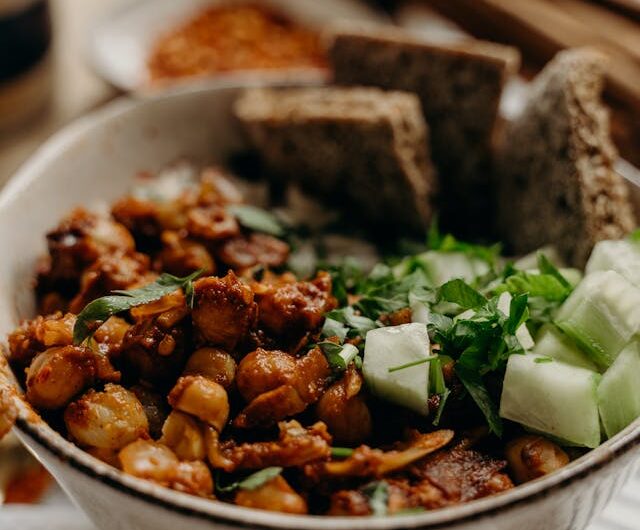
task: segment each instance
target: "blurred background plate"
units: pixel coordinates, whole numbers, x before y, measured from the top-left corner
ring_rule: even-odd
[[[136,3],[127,2],[99,21],[91,31],[88,49],[90,63],[98,74],[114,86],[124,91],[141,91],[149,88],[149,76],[147,62],[152,47],[159,37],[183,23],[207,7],[221,5],[247,4],[244,0],[144,0]],[[384,15],[357,0],[265,0],[257,3],[289,17],[293,22],[318,31],[336,21],[354,21],[372,24],[382,24],[390,22]],[[258,76],[274,83],[285,81],[295,76],[297,81],[304,80],[309,82],[325,80],[325,70],[308,68],[304,71],[287,69],[274,71],[229,72],[213,75],[211,82],[219,81],[226,84],[253,80]],[[188,83],[194,80],[181,80],[180,83]]]

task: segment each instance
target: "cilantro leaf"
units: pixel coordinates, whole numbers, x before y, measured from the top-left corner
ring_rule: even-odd
[[[506,329],[511,335],[515,335],[516,331],[527,319],[529,315],[528,304],[528,294],[520,294],[522,295],[517,295],[511,299],[509,311],[509,318],[506,325]]]
[[[367,332],[378,327],[375,321],[369,318],[356,314],[352,306],[348,306],[343,308],[331,311],[326,314],[325,326],[323,326],[322,335],[325,337],[331,337],[329,333],[334,332],[339,338],[346,329],[346,335],[352,338],[358,336],[365,337]],[[339,328],[339,324],[343,325],[344,330]],[[340,340],[344,340],[343,336]],[[329,322],[327,325],[327,319]]]
[[[628,236],[628,239],[633,242],[640,243],[640,228],[636,228],[635,230],[631,232]]]
[[[469,285],[463,279],[456,279],[448,281],[440,287],[438,291],[439,299],[457,304],[464,309],[474,309],[485,304],[487,300],[484,296]]]
[[[183,289],[188,303],[193,304],[193,288],[192,283],[203,271],[199,270],[181,279],[165,272],[153,282],[140,288],[129,290],[116,290],[110,295],[99,298],[91,302],[78,314],[73,331],[73,341],[76,345],[80,344],[94,333],[96,329],[112,316],[137,306],[146,304],[157,300],[179,289]]]
[[[458,377],[465,387],[469,394],[480,409],[484,415],[491,431],[501,437],[503,430],[502,421],[498,413],[497,408],[490,395],[480,375],[473,370],[459,363],[455,367],[455,371]]]
[[[242,204],[227,205],[227,210],[236,217],[239,223],[246,228],[259,232],[265,233],[277,237],[281,237],[285,235],[285,230],[282,224],[274,214],[263,209],[254,206]]]
[[[534,362],[538,364],[545,363],[553,362],[555,360],[551,357],[547,356],[542,356],[534,359]]]
[[[336,337],[342,342],[344,341],[347,336],[349,329],[348,327],[338,320],[328,316],[326,316],[321,332],[321,336],[325,338]]]
[[[363,494],[367,496],[368,500],[369,506],[374,516],[383,516],[387,515],[388,507],[387,509],[388,497],[388,484],[385,480],[372,482],[364,486],[361,490]]]
[[[550,275],[557,279],[560,284],[564,287],[570,291],[572,287],[571,283],[564,277],[558,269],[543,253],[538,253],[538,267],[541,273]]]
[[[267,467],[248,476],[243,480],[234,482],[226,486],[222,486],[217,482],[216,487],[217,491],[224,493],[228,493],[240,489],[251,491],[260,487],[277,476],[280,475],[283,469],[282,467]]]
[[[321,349],[325,356],[331,368],[335,371],[345,371],[349,365],[358,355],[359,351],[357,347],[351,344],[340,345],[329,341],[324,341],[317,344]]]

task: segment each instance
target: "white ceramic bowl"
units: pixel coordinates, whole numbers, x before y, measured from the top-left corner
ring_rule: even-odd
[[[169,83],[153,87],[149,85],[147,62],[151,49],[158,37],[179,25],[207,6],[219,4],[242,4],[248,0],[136,0],[127,2],[97,22],[90,32],[88,47],[88,60],[98,74],[114,86],[124,91],[156,92],[165,89]],[[389,24],[389,20],[360,0],[257,0],[299,23],[319,31],[334,23],[347,21],[371,24]],[[290,69],[239,71],[214,74],[209,77],[200,79],[177,79],[169,84],[223,84],[231,82],[237,83],[260,79],[275,83],[304,77],[310,82],[322,81],[326,76],[326,71],[314,68]]]
[[[366,530],[411,528],[461,530],[536,530],[581,529],[600,511],[633,470],[639,453],[640,419],[612,439],[556,473],[501,494],[454,507],[402,517],[366,518],[295,516],[253,510],[178,493],[126,475],[81,451],[46,425],[17,397],[21,411],[15,432],[99,528],[149,530],[267,528],[306,530]],[[227,88],[168,94],[157,99],[141,100],[122,99],[74,123],[50,139],[15,176],[0,196],[0,248],[4,249],[0,265],[0,334],[4,335],[33,310],[31,289],[34,262],[45,251],[44,234],[73,206],[113,200],[128,191],[134,174],[142,170],[155,171],[180,158],[187,157],[199,162],[219,161],[244,144],[229,109],[238,92],[238,88]],[[0,373],[0,384],[7,384],[8,375]]]

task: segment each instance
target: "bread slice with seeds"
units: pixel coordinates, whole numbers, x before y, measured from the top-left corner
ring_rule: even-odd
[[[235,104],[235,112],[270,172],[297,183],[304,189],[345,210],[365,222],[395,233],[405,230],[423,233],[431,217],[431,199],[435,185],[434,173],[428,151],[428,130],[422,115],[419,100],[415,95],[401,92],[386,92],[373,88],[315,88],[253,89],[245,92]]]
[[[519,66],[519,53],[515,48],[482,41],[471,40],[453,44],[429,44],[403,31],[391,29],[343,27],[335,29],[330,39],[329,55],[336,83],[340,85],[364,85],[416,93],[421,101],[425,117],[430,129],[432,156],[440,177],[442,196],[439,201],[443,224],[458,235],[487,235],[493,209],[491,202],[492,140],[498,128],[498,109],[504,83]]]
[[[599,240],[620,238],[633,229],[635,223],[625,181],[613,169],[617,154],[610,137],[608,113],[600,98],[603,87],[606,58],[594,50],[583,48],[560,52],[534,80],[528,100],[522,113],[508,126],[501,152],[499,191],[499,225],[513,252],[524,253],[548,243],[554,244],[574,267],[584,265],[594,244]]]

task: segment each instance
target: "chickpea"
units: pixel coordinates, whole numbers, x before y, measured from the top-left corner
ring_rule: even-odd
[[[304,514],[308,513],[308,508],[305,499],[297,493],[293,489],[282,476],[279,475],[253,490],[239,490],[235,497],[235,504],[246,507],[295,514]]]
[[[287,384],[292,384],[296,379],[296,358],[285,352],[277,350],[271,351],[259,348],[246,355],[241,361],[238,367],[236,382],[240,393],[245,400],[249,402],[261,394]]]
[[[207,466],[202,461],[181,462],[172,450],[160,443],[147,440],[137,440],[123,448],[118,455],[123,471],[136,477],[146,479],[177,490],[201,496],[211,496],[213,491],[213,480]]]
[[[29,402],[39,409],[56,409],[67,405],[73,398],[85,388],[94,382],[96,375],[96,354],[87,348],[72,346],[63,346],[61,347],[54,347],[38,354],[33,360],[27,371],[26,386],[27,390],[26,395]]]
[[[210,470],[204,462],[200,461],[188,461],[184,462],[180,462],[177,468],[173,481],[170,486],[174,489],[188,493],[205,497],[209,497],[213,495],[213,480]]]
[[[202,376],[183,376],[178,381],[168,396],[169,403],[177,410],[191,414],[214,427],[218,432],[223,429],[227,421],[229,413],[229,404],[226,390],[216,382]]]
[[[142,406],[134,393],[118,385],[108,383],[102,393],[91,390],[67,407],[64,414],[64,420],[69,434],[82,446],[94,447],[106,449],[119,449],[139,438],[148,436],[148,421]]]
[[[192,354],[187,363],[184,372],[185,375],[201,375],[211,379],[225,388],[228,389],[234,381],[236,372],[236,363],[230,354],[219,348],[205,347],[197,350]]]
[[[140,478],[149,479],[162,484],[168,485],[172,478],[179,463],[179,459],[171,449],[160,443],[147,440],[137,440],[127,445],[119,452],[118,457],[123,471],[127,473]]]
[[[334,439],[338,443],[349,445],[357,445],[363,442],[371,435],[372,427],[372,419],[367,405],[363,397],[359,395],[362,383],[362,378],[356,370],[352,368],[347,371],[342,379],[331,386],[320,399],[317,405],[317,413],[318,419],[326,423]]]
[[[521,483],[543,476],[559,469],[569,463],[569,457],[559,446],[544,437],[536,435],[524,435],[513,440],[506,446],[506,457],[516,482]]]
[[[176,411],[172,411],[168,416],[162,428],[162,436],[159,441],[172,449],[181,460],[204,460],[206,453],[203,434],[196,420],[186,414]]]

